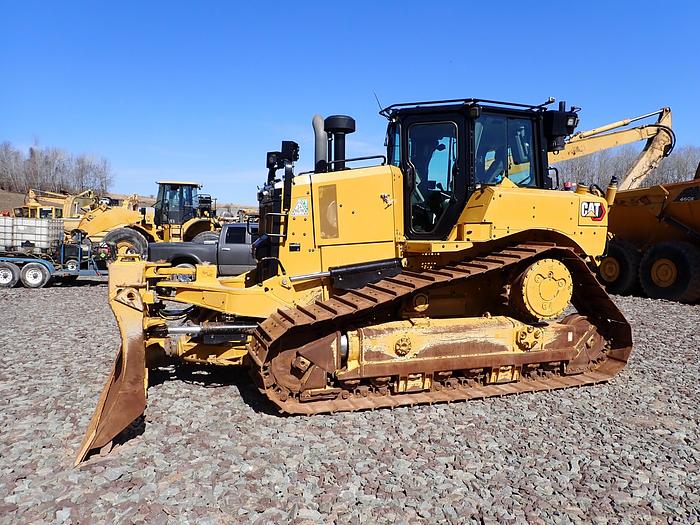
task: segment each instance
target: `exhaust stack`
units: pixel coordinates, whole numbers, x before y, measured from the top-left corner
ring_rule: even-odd
[[[324,129],[329,138],[328,143],[328,160],[332,159],[332,163],[330,171],[336,171],[345,169],[345,161],[346,157],[345,150],[345,135],[355,132],[356,128],[355,120],[352,117],[343,115],[334,115],[325,119],[324,124]]]
[[[318,173],[327,172],[328,154],[328,135],[324,128],[324,120],[322,116],[317,114],[313,117],[312,122],[315,140],[315,154],[314,171]]]

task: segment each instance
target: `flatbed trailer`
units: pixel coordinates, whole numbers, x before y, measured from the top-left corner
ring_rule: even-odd
[[[93,277],[104,276],[108,275],[106,259],[97,257],[90,246],[85,247],[80,243],[63,243],[58,246],[55,258],[45,253],[9,252],[0,252],[0,288],[11,288],[19,285],[29,288],[41,288],[54,281],[70,282],[75,280],[79,277]]]

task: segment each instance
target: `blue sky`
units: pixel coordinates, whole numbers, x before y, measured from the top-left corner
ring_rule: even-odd
[[[478,97],[540,104],[550,95],[582,107],[580,130],[670,105],[679,144],[700,145],[700,45],[697,22],[700,18],[700,5],[693,2],[467,2],[240,2],[111,2],[1,2],[3,17],[0,33],[0,139],[25,148],[37,139],[40,145],[108,157],[115,173],[114,192],[152,194],[158,178],[196,179],[223,202],[255,203],[256,186],[265,178],[265,151],[277,149],[282,138],[301,143],[300,169],[313,165],[312,114],[349,114],[356,118],[358,131],[349,138],[349,155],[382,154],[385,120],[377,115],[376,92],[382,103],[449,98]]]

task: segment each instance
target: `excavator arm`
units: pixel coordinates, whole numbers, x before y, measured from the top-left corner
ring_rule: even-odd
[[[573,135],[567,143],[563,151],[550,153],[548,159],[550,164],[583,157],[604,150],[640,141],[646,140],[646,144],[638,157],[621,182],[619,188],[621,190],[635,189],[641,186],[649,175],[658,165],[660,161],[671,153],[675,144],[675,135],[672,129],[672,113],[670,108],[666,107],[657,111],[636,117],[621,120]],[[630,124],[657,115],[657,121],[652,124],[644,124],[633,127],[627,128]]]

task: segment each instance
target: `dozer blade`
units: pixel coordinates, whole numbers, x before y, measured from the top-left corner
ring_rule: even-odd
[[[117,320],[122,342],[116,357],[113,370],[103,390],[81,445],[75,462],[75,466],[83,462],[91,451],[103,448],[144,412],[146,405],[146,389],[145,352],[142,323],[143,315],[143,306],[139,292],[134,288],[124,288],[117,291],[113,297],[110,282],[110,305]]]

